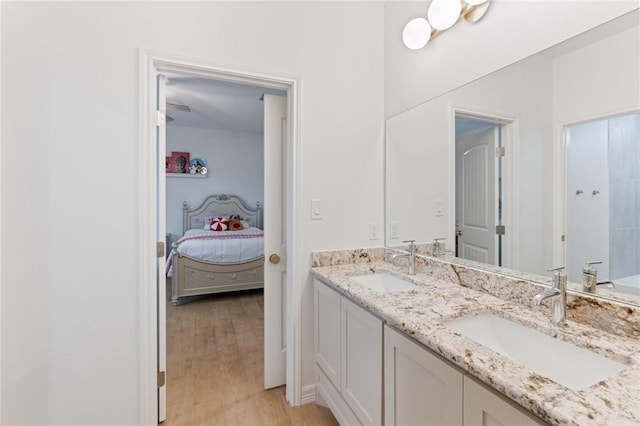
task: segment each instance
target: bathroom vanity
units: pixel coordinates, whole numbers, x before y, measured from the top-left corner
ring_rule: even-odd
[[[568,294],[568,324],[563,327],[552,326],[546,301],[537,310],[531,309],[531,299],[546,287],[533,282],[509,282],[512,278],[426,256],[417,256],[416,275],[407,275],[407,268],[387,262],[386,249],[314,253],[315,354],[318,401],[330,407],[340,424],[452,424],[467,425],[486,424],[489,418],[506,425],[565,424],[640,424],[640,371],[639,310],[624,305],[590,306],[597,311],[589,320],[582,311],[587,295]],[[485,336],[458,324],[459,319],[473,322],[486,319],[508,323],[503,336]],[[495,328],[478,322],[480,331]],[[391,276],[409,284],[404,286],[387,277]],[[595,318],[599,329],[588,324]],[[496,347],[491,340],[504,340]]]

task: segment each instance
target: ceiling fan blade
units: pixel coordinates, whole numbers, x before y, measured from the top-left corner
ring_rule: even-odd
[[[166,122],[168,123],[174,121],[175,119],[170,116],[166,115]]]
[[[169,109],[174,110],[182,111],[187,112],[191,112],[191,108],[185,105],[178,104],[167,102],[166,103],[166,109],[169,110]]]

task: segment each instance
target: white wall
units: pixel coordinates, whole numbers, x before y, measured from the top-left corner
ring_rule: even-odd
[[[627,30],[586,46],[573,52],[556,58],[553,63],[554,81],[554,114],[557,125],[561,125],[610,116],[638,108],[640,99],[640,27],[636,26]]]
[[[475,24],[460,22],[427,44],[425,48],[413,51],[403,45],[401,36],[403,27],[410,19],[420,16],[426,17],[428,2],[402,1],[385,2],[385,116],[390,117],[407,109],[528,56],[638,7],[637,1],[631,0],[573,1],[531,0],[494,0],[483,18]]]
[[[168,175],[166,183],[166,192],[167,232],[177,236],[182,235],[182,202],[186,201],[191,208],[196,207],[210,194],[230,194],[239,195],[252,209],[259,202],[264,203],[264,158],[263,135],[257,133],[228,131],[167,125],[167,153],[174,151],[190,152],[191,158],[197,157],[206,161],[208,172],[206,177],[177,177]]]
[[[368,240],[368,222],[382,223],[383,27],[383,3],[291,2],[93,3],[2,3],[2,251],[2,424],[139,424],[139,334],[140,326],[137,245],[138,202],[137,195],[139,85],[138,48],[142,48],[231,65],[301,76],[300,194],[305,207],[311,198],[324,199],[323,220],[310,222],[308,209],[301,211],[300,276],[295,277],[296,284],[304,287],[304,306],[293,307],[293,312],[302,316],[303,386],[313,383],[310,279],[307,274],[311,250],[379,245],[383,242]]]

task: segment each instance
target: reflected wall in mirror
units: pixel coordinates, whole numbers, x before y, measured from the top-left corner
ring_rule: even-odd
[[[586,291],[597,291],[597,285],[606,285],[616,291],[640,296],[640,242],[638,238],[640,225],[640,112],[599,119],[565,127],[566,177],[566,211],[567,215],[566,234],[567,272],[569,280],[582,283],[582,268],[592,268],[597,277],[591,285],[586,284],[582,287]],[[585,265],[586,261],[593,265]]]
[[[580,219],[567,207],[572,195],[566,166],[565,131],[578,124],[628,115],[640,111],[640,74],[638,9],[567,41],[408,110],[386,121],[385,186],[385,245],[400,246],[403,240],[415,239],[418,244],[429,245],[436,238],[445,237],[446,248],[466,257],[519,271],[537,274],[545,281],[548,268],[565,265],[569,268],[574,289],[580,289],[582,264],[591,261],[606,261],[611,264],[628,258],[634,270],[640,265],[637,227],[634,232],[621,225],[619,231],[608,230],[595,239],[597,247],[607,247],[607,256],[615,256],[615,262],[603,254],[575,254],[580,261],[572,261],[573,249],[578,243],[568,234],[569,226]],[[484,250],[475,243],[465,243],[465,237],[483,227],[492,232],[489,241],[499,253],[483,260]],[[504,156],[488,145],[483,154],[464,147],[456,149],[456,141],[461,142],[480,133],[504,150]],[[608,241],[614,233],[636,243],[635,256],[626,249],[623,254]],[[640,297],[602,287],[596,291],[604,296],[640,304]],[[636,188],[626,200],[629,204],[640,203],[638,178],[627,177],[627,182]],[[492,130],[469,129],[465,119],[493,123]],[[495,186],[496,193],[487,194],[483,204],[478,194]],[[617,192],[621,181],[611,179],[612,192]],[[634,214],[625,212],[619,216],[611,216],[616,222]],[[611,276],[601,267],[599,281]],[[637,172],[640,163],[637,159],[631,166]],[[595,188],[584,188],[590,198]],[[640,143],[636,126],[635,147]],[[473,151],[474,155],[464,158],[464,153]],[[592,171],[599,166],[586,164]],[[469,205],[482,206],[474,211]],[[470,191],[463,193],[465,183]]]

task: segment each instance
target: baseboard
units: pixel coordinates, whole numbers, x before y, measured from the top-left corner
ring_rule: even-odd
[[[301,396],[300,394],[301,400],[300,399],[301,405],[303,405],[309,403],[316,402],[317,397],[316,396],[316,386],[315,384],[313,385],[309,385],[301,389]]]

